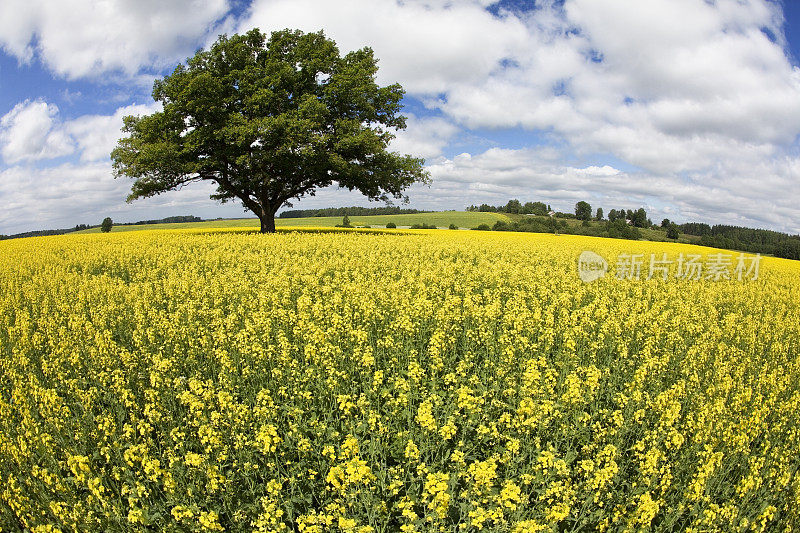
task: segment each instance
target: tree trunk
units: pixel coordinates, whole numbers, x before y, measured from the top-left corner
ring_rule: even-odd
[[[275,226],[274,213],[264,212],[260,217],[260,233],[273,233],[276,231]]]

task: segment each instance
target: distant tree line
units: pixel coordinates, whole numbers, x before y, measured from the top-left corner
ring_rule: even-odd
[[[394,206],[370,207],[364,207],[353,206],[349,207],[334,207],[315,209],[307,209],[287,210],[280,213],[278,218],[294,218],[325,217],[361,216],[384,215],[409,214],[425,213],[429,211],[402,208]]]
[[[792,235],[771,230],[757,229],[727,225],[717,225],[711,226],[704,223],[691,222],[679,225],[681,231],[687,234],[701,237],[699,244],[707,246],[745,251],[745,252],[770,254],[784,258],[800,260],[800,235]]]
[[[203,218],[190,215],[184,216],[172,216],[160,219],[148,220],[144,220],[135,222],[123,223],[113,223],[116,225],[146,225],[153,224],[176,223],[201,222],[205,220]]]
[[[620,220],[628,222],[633,226],[639,228],[648,228],[653,227],[653,223],[648,217],[645,208],[640,208],[636,210],[626,209],[628,210],[623,209],[617,210],[611,209],[608,214],[608,220],[612,222],[616,220]]]
[[[38,230],[25,232],[9,235],[0,235],[0,240],[41,236],[61,235],[79,231],[101,227],[102,224],[91,225],[83,224],[79,224],[70,228],[46,230]],[[167,223],[202,222],[202,218],[189,215],[185,216],[172,216],[161,219],[153,220],[145,220],[136,222],[124,223],[112,223],[115,225],[139,225]],[[107,220],[112,220],[107,217]]]
[[[25,232],[9,235],[0,235],[0,240],[5,240],[10,239],[30,237],[45,236],[60,235],[77,231],[75,228],[68,228],[64,229],[40,230]],[[85,227],[80,229],[86,229]]]
[[[483,225],[475,229],[499,231],[511,231],[581,235],[638,240],[642,237],[640,231],[623,220],[607,221],[603,223],[594,225],[570,225],[562,218],[554,217],[545,218],[533,217],[510,222],[497,221],[493,226]]]
[[[534,217],[508,222],[497,221],[494,226],[484,224],[474,229],[504,231],[521,231],[574,234],[633,239],[643,238],[640,229],[652,228],[665,230],[667,238],[677,240],[681,233],[699,237],[698,245],[757,253],[769,254],[779,257],[800,260],[800,236],[769,230],[726,225],[710,225],[706,223],[694,222],[678,224],[664,218],[659,226],[654,225],[644,208],[634,209],[611,209],[604,224],[591,225],[589,221],[604,222],[604,211],[600,207],[593,213],[591,205],[585,201],[576,202],[574,213],[554,212],[549,205],[542,202],[527,202],[523,205],[518,199],[512,199],[506,205],[496,206],[485,204],[468,206],[467,211],[536,215],[541,218]],[[578,226],[569,226],[566,221],[557,219],[576,219],[584,222]]]
[[[587,202],[581,201],[576,204],[574,213],[561,212],[553,211],[550,205],[539,201],[522,203],[517,199],[511,199],[506,205],[494,206],[486,204],[477,205],[470,205],[466,210],[473,212],[489,212],[543,216],[552,216],[556,218],[575,219],[586,221],[594,220],[599,221],[604,220],[604,210],[599,208],[593,213],[591,205]],[[635,227],[644,228],[652,226],[652,221],[648,218],[644,207],[636,210],[624,209],[616,210],[612,209],[608,215],[608,220],[612,222],[618,220],[629,221]]]
[[[548,215],[551,210],[550,206],[542,202],[527,202],[523,205],[518,199],[511,199],[506,205],[498,206],[493,206],[486,204],[482,204],[478,206],[472,205],[467,208],[467,211],[474,212],[493,212],[519,214],[529,214],[543,216]]]

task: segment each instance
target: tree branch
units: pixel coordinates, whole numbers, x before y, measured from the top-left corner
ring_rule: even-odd
[[[220,186],[228,192],[241,200],[245,206],[259,216],[261,209],[259,203],[251,198],[243,192],[236,189],[226,177],[218,175],[211,178],[212,179],[217,182]]]

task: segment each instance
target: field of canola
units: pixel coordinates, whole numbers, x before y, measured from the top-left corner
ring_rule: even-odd
[[[553,531],[797,531],[800,520],[800,262],[763,258],[758,280],[615,279],[614,258],[621,253],[712,253],[716,251],[683,245],[564,236],[438,230],[413,234],[192,232],[164,230],[0,241],[0,531],[66,531],[296,531],[300,532],[483,531],[523,533]],[[593,250],[611,262],[612,274],[590,284],[579,281],[576,261],[582,250]]]

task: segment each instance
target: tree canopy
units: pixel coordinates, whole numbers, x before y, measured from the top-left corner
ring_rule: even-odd
[[[430,180],[421,159],[387,150],[395,132],[406,127],[405,117],[401,114],[403,90],[399,83],[382,87],[375,82],[378,65],[370,47],[340,55],[335,43],[322,34],[285,30],[267,36],[255,28],[244,35],[222,36],[207,50],[201,51],[154,84],[152,97],[163,106],[161,111],[145,116],[125,116],[123,132],[127,133],[111,154],[116,175],[135,178],[128,201],[153,196],[201,180],[211,181],[217,186],[213,198],[223,202],[237,200],[261,219],[261,232],[274,231],[275,211],[295,200],[314,193],[317,188],[335,185],[360,192],[372,200],[407,199],[402,192],[413,183]]]
[[[586,221],[590,220],[592,216],[592,212],[590,204],[584,201],[579,201],[575,206],[575,214],[577,219]]]

